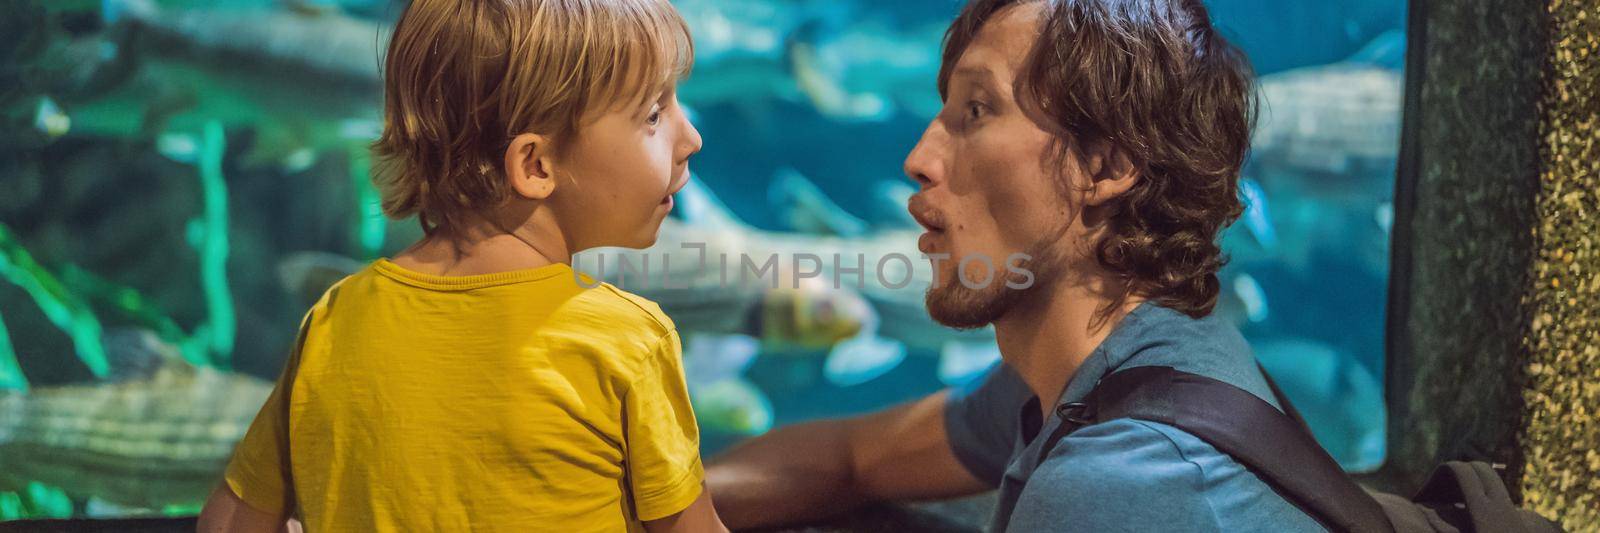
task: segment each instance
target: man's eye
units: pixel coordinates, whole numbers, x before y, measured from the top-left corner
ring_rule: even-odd
[[[975,101],[967,103],[967,120],[975,120],[981,118],[986,110],[984,108],[983,104]]]

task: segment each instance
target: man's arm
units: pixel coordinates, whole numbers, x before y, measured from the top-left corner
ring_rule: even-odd
[[[849,419],[819,421],[788,426],[742,444],[714,460],[707,471],[708,483],[717,501],[718,513],[729,527],[738,528],[775,525],[819,519],[874,501],[944,498],[970,494],[992,488],[972,475],[953,454],[946,431],[944,413],[948,399],[948,390],[886,411]]]

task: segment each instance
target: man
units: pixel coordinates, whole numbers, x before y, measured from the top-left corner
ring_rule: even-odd
[[[906,172],[922,185],[909,210],[928,230],[918,243],[925,253],[951,255],[934,263],[938,281],[925,298],[931,316],[954,328],[994,325],[1003,363],[972,385],[944,392],[878,414],[789,426],[737,447],[712,464],[707,476],[720,512],[730,527],[782,524],[822,517],[864,502],[951,497],[999,488],[992,531],[1321,530],[1320,526],[1237,462],[1189,433],[1164,424],[1124,419],[1092,425],[1046,444],[1061,421],[1057,408],[1084,398],[1102,376],[1136,366],[1166,366],[1224,381],[1277,405],[1244,340],[1229,324],[1209,316],[1216,300],[1221,257],[1216,234],[1242,211],[1236,187],[1252,121],[1251,74],[1242,53],[1216,34],[1200,0],[974,0],[949,30],[938,84],[945,105],[906,160]],[[957,278],[962,257],[1006,258],[1015,252],[1027,253],[1034,283],[1023,290],[984,281],[982,268]]]

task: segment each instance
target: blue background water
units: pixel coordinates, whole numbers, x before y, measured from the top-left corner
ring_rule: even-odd
[[[106,330],[135,327],[155,331],[168,343],[199,337],[216,318],[201,287],[202,197],[191,144],[207,119],[224,123],[223,198],[228,208],[226,282],[238,319],[232,370],[266,379],[276,376],[306,302],[277,278],[286,259],[308,249],[361,260],[402,249],[418,234],[411,222],[373,224],[363,156],[356,150],[329,150],[308,141],[307,151],[289,151],[288,164],[250,162],[279,127],[305,138],[322,128],[372,130],[381,96],[371,84],[345,84],[294,66],[260,67],[253,61],[217,61],[182,40],[126,40],[123,27],[93,2],[49,3],[50,23],[28,20],[1,49],[15,52],[0,74],[20,89],[0,96],[9,118],[0,145],[0,219],[14,238],[0,240],[13,265],[24,250],[89,308]],[[1393,176],[1405,7],[1400,0],[1214,0],[1207,3],[1220,30],[1245,49],[1265,84],[1285,88],[1267,107],[1300,144],[1270,144],[1245,172],[1263,191],[1260,227],[1236,223],[1223,240],[1234,261],[1224,272],[1220,311],[1233,318],[1311,421],[1319,439],[1348,469],[1372,469],[1382,457],[1383,324]],[[939,105],[934,85],[941,33],[961,4],[948,1],[683,0],[676,2],[696,36],[699,60],[680,91],[706,141],[691,167],[740,219],[764,231],[793,231],[768,195],[776,177],[795,170],[846,211],[877,229],[903,224],[903,207],[873,192],[881,182],[911,183],[901,172],[902,161]],[[924,348],[878,379],[846,387],[832,384],[821,371],[823,352],[761,356],[744,374],[770,401],[776,425],[870,411],[937,391],[937,354]],[[14,269],[0,285],[0,354],[11,351],[34,390],[97,382],[65,331],[41,310],[59,301],[26,291]],[[93,492],[65,480],[37,480],[25,490],[0,484],[0,517],[137,513],[150,509],[123,505],[86,506]],[[339,16],[378,25],[392,20],[404,2],[380,0],[306,1]],[[192,11],[292,10],[276,0],[156,1],[173,18]],[[722,449],[742,435],[708,423],[702,437],[707,455]],[[854,106],[794,80],[809,75],[867,104]],[[119,374],[141,375],[126,346],[107,345]],[[1365,52],[1358,72],[1326,66]],[[47,117],[69,116],[71,128],[51,133]],[[330,119],[327,124],[289,122],[298,112]],[[60,47],[12,46],[31,37]],[[227,96],[216,105],[185,90]],[[191,110],[161,118],[160,106]],[[64,74],[75,69],[106,74],[100,77]],[[112,76],[119,68],[138,73],[132,79]],[[182,513],[193,501],[172,501]]]
[[[904,158],[932,116],[907,111],[877,120],[857,121],[827,117],[805,102],[768,102],[757,124],[742,109],[748,102],[698,102],[688,98],[707,143],[693,163],[698,177],[710,185],[743,220],[767,229],[785,229],[767,200],[771,178],[782,168],[797,169],[848,212],[874,223],[891,219],[881,199],[864,193],[873,181],[906,180],[901,169]],[[1319,243],[1307,261],[1292,264],[1268,258],[1234,262],[1224,275],[1248,272],[1264,290],[1267,306],[1275,311],[1265,322],[1240,324],[1249,338],[1276,341],[1272,347],[1333,350],[1341,360],[1356,361],[1370,378],[1381,381],[1384,311],[1387,277],[1387,233]],[[1249,0],[1217,0],[1206,2],[1221,33],[1243,48],[1261,76],[1343,61],[1387,33],[1393,36],[1404,29],[1406,3],[1392,0],[1347,2]],[[779,424],[873,410],[939,390],[934,357],[912,357],[900,368],[869,384],[842,388],[810,377],[790,359],[758,359],[749,376],[770,394]],[[1373,468],[1381,456],[1382,419],[1378,399],[1369,393],[1358,402],[1368,414],[1354,425],[1330,424],[1318,428],[1319,436],[1350,468]],[[886,19],[903,28],[945,23],[959,12],[960,3],[910,1],[834,3],[833,20]],[[1365,188],[1359,201],[1368,216],[1390,198],[1393,168],[1380,169],[1365,180],[1349,182]],[[690,94],[697,84],[716,84],[715,70],[699,71],[684,84]],[[706,449],[713,452],[737,437],[711,431],[706,434]],[[1377,260],[1359,258],[1362,250],[1376,247],[1383,255]],[[935,69],[923,73],[926,90],[933,93]],[[1283,205],[1320,200],[1309,195],[1284,199]],[[1373,124],[1373,137],[1383,138],[1384,128]],[[850,31],[848,23],[834,22],[839,31]],[[1306,235],[1285,235],[1285,239],[1313,239]],[[1398,73],[1397,53],[1388,66]],[[1381,118],[1398,123],[1398,112]],[[1331,218],[1325,224],[1340,225],[1342,220]],[[1333,385],[1324,391],[1349,391]]]

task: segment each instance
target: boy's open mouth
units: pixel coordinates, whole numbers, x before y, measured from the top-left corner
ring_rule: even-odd
[[[676,179],[670,187],[668,192],[660,203],[664,205],[671,205],[673,202],[673,196],[684,188],[687,184],[690,178],[689,174],[686,169],[682,174],[680,178]]]

